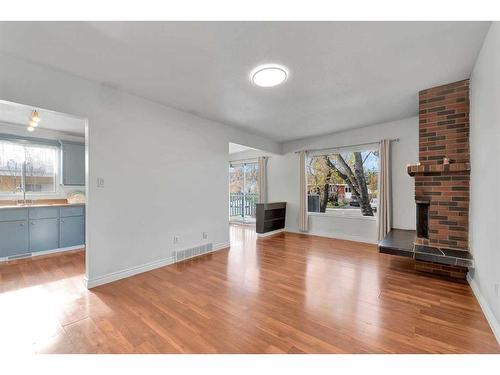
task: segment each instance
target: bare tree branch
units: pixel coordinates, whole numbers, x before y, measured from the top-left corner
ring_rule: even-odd
[[[325,156],[327,164],[328,164],[329,168],[333,170],[338,174],[340,178],[346,182],[346,183],[351,189],[354,194],[359,196],[359,190],[357,185],[350,176],[349,176],[338,169],[335,165],[329,158],[329,157]],[[347,165],[347,167],[351,173],[351,176],[354,177],[350,168]],[[342,156],[340,158],[343,160]]]

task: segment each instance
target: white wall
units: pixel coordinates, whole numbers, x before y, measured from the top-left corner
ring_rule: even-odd
[[[49,129],[37,128],[36,132],[34,133],[27,134],[26,128],[23,126],[0,122],[0,134],[10,134],[20,136],[24,136],[41,138],[53,140],[64,140],[84,143],[85,138],[71,135]],[[84,186],[65,186],[58,183],[56,187],[56,192],[47,194],[29,194],[29,199],[65,199],[72,192],[85,190]],[[56,171],[56,181],[60,182],[59,170],[59,166]],[[60,164],[60,153],[57,153],[57,159],[58,167]],[[0,199],[12,199],[8,196],[0,196]],[[84,121],[82,121],[82,128],[85,126]]]
[[[485,40],[472,73],[471,80],[471,132],[470,136],[471,160],[470,233],[470,248],[475,260],[475,271],[471,273],[472,285],[496,335],[500,343],[500,300],[498,294],[495,290],[495,284],[500,282],[500,199],[500,171],[498,167],[498,163],[500,152],[500,22],[493,22]]]
[[[418,117],[413,117],[407,119],[311,138],[290,142],[283,145],[284,155],[275,155],[270,158],[268,164],[268,191],[269,201],[287,201],[287,229],[291,231],[298,231],[298,209],[299,205],[298,170],[298,156],[295,151],[305,149],[316,149],[345,146],[362,143],[376,142],[383,138],[399,138],[399,142],[392,143],[392,178],[393,200],[393,227],[403,229],[415,229],[414,180],[406,173],[406,164],[418,162]],[[309,233],[314,234],[352,240],[375,243],[377,239],[377,224],[373,218],[347,218],[317,214],[309,217],[310,228]]]
[[[141,266],[171,257],[174,248],[173,235],[180,236],[179,248],[202,242],[201,235],[204,230],[215,245],[227,244],[229,240],[227,211],[228,183],[228,141],[279,153],[281,149],[280,145],[272,141],[154,103],[144,99],[29,62],[0,54],[0,71],[9,73],[0,75],[0,99],[16,102],[88,118],[87,151],[88,155],[87,228],[87,273],[91,282],[111,273]],[[105,188],[96,188],[96,177],[104,178]]]

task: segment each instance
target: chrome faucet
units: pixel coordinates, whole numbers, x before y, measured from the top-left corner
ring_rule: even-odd
[[[27,203],[32,203],[32,200],[26,200],[26,182],[25,178],[26,172],[26,162],[23,162],[22,166],[21,177],[21,186],[17,188],[18,191],[22,191],[23,193],[23,199],[21,200],[17,200],[16,204],[19,205],[27,205]]]

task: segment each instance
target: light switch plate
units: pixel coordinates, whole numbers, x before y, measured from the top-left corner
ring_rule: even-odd
[[[97,187],[99,188],[103,188],[104,186],[104,179],[100,177],[98,177],[97,180]]]

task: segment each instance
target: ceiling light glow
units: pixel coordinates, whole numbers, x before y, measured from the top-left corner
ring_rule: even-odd
[[[32,111],[31,120],[37,123],[40,122],[40,118],[39,114],[37,110]]]
[[[256,85],[260,87],[273,87],[283,83],[287,80],[289,74],[287,69],[283,66],[274,64],[270,65],[263,65],[259,66],[252,71],[250,77],[252,82]]]

